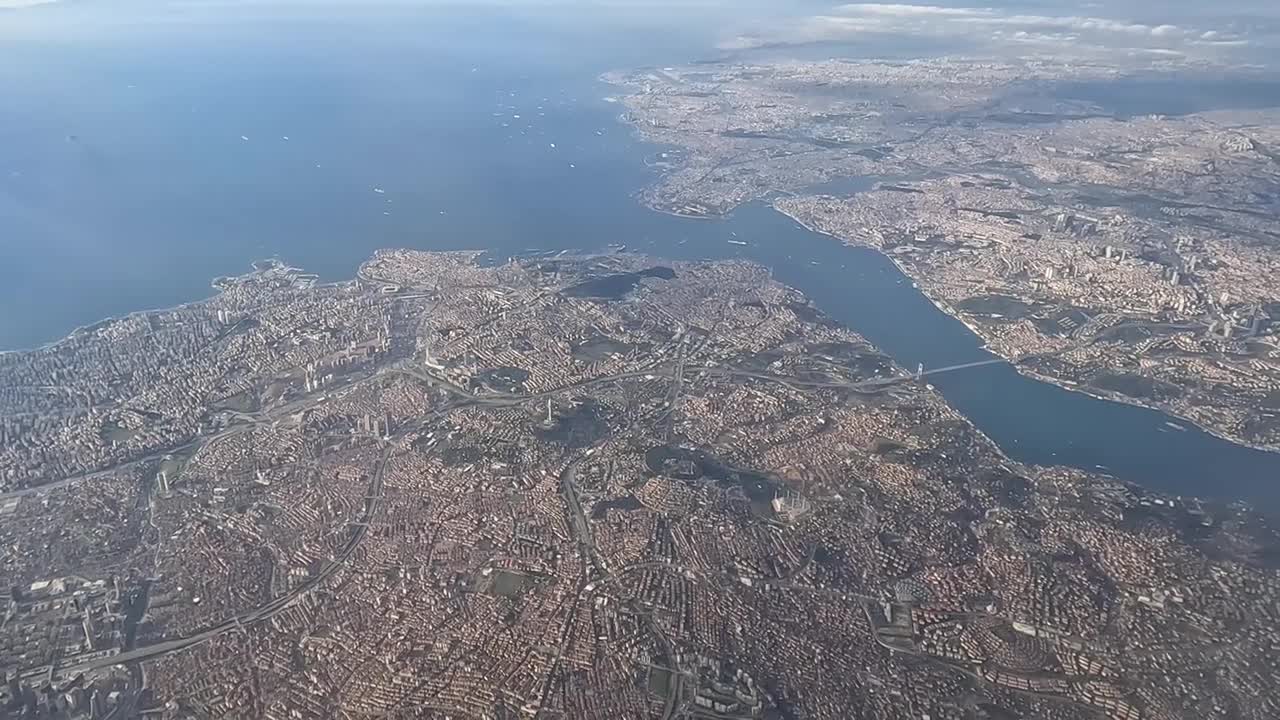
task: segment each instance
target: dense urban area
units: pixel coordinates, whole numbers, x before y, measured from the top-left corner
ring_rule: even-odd
[[[1274,529],[1252,512],[1152,493],[1073,469],[1015,464],[928,386],[753,263],[672,263],[630,254],[534,257],[494,264],[472,253],[379,252],[351,282],[327,284],[277,262],[220,282],[211,300],[102,322],[43,349],[0,355],[0,565],[5,609],[0,628],[1,709],[12,718],[779,718],[1255,719],[1280,717],[1280,586]],[[1086,273],[1119,277],[1089,286],[1198,298],[1244,251],[1218,257],[1202,248],[1198,285],[1161,283],[1136,248],[1116,240],[1106,254],[1072,256],[1077,268],[1036,287],[1072,287]],[[1078,212],[1016,251],[1044,255],[1093,242]],[[914,256],[946,269],[950,252],[973,263],[1004,262],[996,252],[906,240]],[[947,192],[1013,207],[1015,190],[972,188],[939,178]],[[1013,344],[1021,324],[985,322]],[[1119,352],[1081,342],[1076,354]]]
[[[807,227],[887,254],[939,307],[965,321],[992,349],[1028,374],[1102,397],[1154,407],[1239,443],[1280,450],[1280,355],[1273,326],[1280,316],[1280,110],[1220,110],[1158,115],[1111,112],[1107,103],[1134,105],[1160,91],[1182,100],[1223,79],[1196,80],[1194,67],[1177,76],[1129,77],[1111,65],[985,62],[941,59],[906,62],[838,61],[755,64],[712,63],[607,75],[624,92],[625,116],[643,138],[667,148],[650,161],[663,177],[642,196],[656,209],[688,216],[720,215],[747,201],[765,201]]]

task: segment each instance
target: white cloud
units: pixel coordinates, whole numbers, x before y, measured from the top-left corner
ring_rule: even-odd
[[[0,0],[0,10],[5,9],[20,9],[49,4],[56,2],[56,0]]]
[[[988,17],[982,16],[966,18],[962,22],[998,25],[1065,29],[1078,31],[1143,36],[1166,36],[1181,34],[1182,30],[1172,25],[1153,26],[1140,23],[1126,22],[1103,18],[1071,16],[1011,15]]]
[[[935,16],[960,16],[965,17],[977,14],[993,14],[992,9],[976,8],[959,8],[925,5],[873,3],[855,3],[838,6],[834,9],[835,13],[854,15],[879,15],[904,17]]]
[[[1159,55],[1181,54],[1193,48],[1226,47],[1246,44],[1243,36],[1221,29],[1190,26],[1201,23],[1180,15],[1176,17],[1146,17],[1141,21],[1102,16],[1103,4],[1088,7],[1099,14],[1029,14],[982,6],[955,6],[893,2],[857,2],[837,5],[825,13],[794,21],[782,28],[756,36],[739,37],[734,43],[741,46],[795,42],[852,41],[861,36],[899,35],[963,41],[984,45],[1054,46],[1095,51],[1111,50],[1123,54],[1145,53]],[[1078,11],[1087,6],[1076,5]]]
[[[888,3],[855,3],[838,6],[835,11],[838,16],[853,17],[891,18],[906,21],[921,19],[930,19],[942,24],[1038,27],[1165,37],[1182,34],[1182,29],[1170,24],[1153,25],[1096,17],[1013,14],[1003,14],[992,8],[982,7],[957,7]]]
[[[1252,44],[1249,40],[1243,39],[1224,39],[1220,40],[1197,40],[1192,43],[1198,45],[1227,48],[1228,47],[1245,47]]]

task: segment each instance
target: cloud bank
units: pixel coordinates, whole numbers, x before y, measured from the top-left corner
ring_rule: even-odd
[[[726,49],[823,42],[850,42],[899,36],[966,43],[980,47],[998,46],[1019,51],[1044,53],[1081,51],[1164,56],[1204,56],[1218,50],[1250,47],[1263,38],[1253,31],[1265,28],[1265,24],[1238,22],[1229,17],[1216,27],[1203,13],[1193,17],[1178,16],[1173,5],[1147,10],[1168,13],[1157,21],[1102,16],[1075,12],[1056,14],[1047,9],[1034,13],[994,7],[903,3],[858,2],[836,5],[818,14],[797,19],[785,27],[744,34],[723,44]]]

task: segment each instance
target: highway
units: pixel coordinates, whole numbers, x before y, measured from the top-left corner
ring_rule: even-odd
[[[382,494],[383,481],[394,444],[389,441],[383,450],[364,499],[364,505],[360,519],[348,525],[352,530],[350,537],[333,559],[326,562],[319,571],[297,587],[257,608],[235,615],[201,631],[181,638],[159,642],[112,656],[58,667],[57,671],[66,674],[73,674],[108,666],[149,660],[196,646],[224,633],[270,619],[325,581],[342,567],[364,539],[368,531],[368,524],[377,510]]]
[[[408,366],[389,367],[358,377],[340,385],[302,397],[264,413],[241,414],[247,421],[207,437],[200,437],[103,469],[64,478],[37,486],[0,493],[0,501],[39,493],[118,472],[125,469],[208,444],[287,415],[314,404],[317,396],[330,394],[343,389],[350,389],[388,374],[401,374],[438,385],[472,403],[499,406],[508,406],[555,395],[570,390],[632,378],[653,376],[673,378],[672,391],[677,394],[686,374],[683,348],[675,371],[665,371],[654,366],[608,376],[581,380],[552,389],[529,394],[492,393],[480,396],[440,376]],[[914,379],[914,375],[903,375],[852,382],[804,380],[758,372],[728,368],[697,368],[689,372],[697,374],[714,374],[749,377],[783,383],[797,387],[847,388],[866,391]],[[1000,358],[984,360],[925,370],[921,375],[930,376],[982,366],[1009,362]]]
[[[822,380],[807,380],[767,373],[729,368],[699,368],[696,372],[701,374],[748,377],[775,382],[794,387],[843,388],[859,391],[866,391],[878,389],[895,384],[915,381],[916,375],[907,374],[856,381]],[[935,368],[920,373],[921,377],[930,376],[995,364],[1009,364],[1002,358],[990,359]]]
[[[190,635],[156,643],[108,657],[66,664],[56,669],[60,672],[72,674],[109,666],[149,660],[196,646],[225,633],[267,620],[284,610],[325,581],[342,567],[363,541],[381,498],[382,486],[394,442],[387,440],[367,491],[360,519],[349,524],[351,535],[340,551],[315,574],[297,587],[257,608],[240,613]],[[436,384],[465,399],[465,404],[512,405],[578,388],[641,376],[666,376],[674,381],[668,399],[677,394],[686,374],[683,351],[674,371],[664,372],[652,368],[579,381],[556,389],[525,395],[495,394],[479,396],[443,378],[414,368],[394,367],[378,371],[344,384],[347,389],[387,373],[401,373]],[[0,499],[40,492],[56,487],[100,476],[218,440],[287,414],[316,401],[314,393],[258,415],[249,422],[226,429],[220,433],[124,463],[113,468],[64,479],[51,484],[0,494]],[[565,500],[576,539],[601,580],[610,575],[596,553],[590,527],[578,497],[575,476],[580,459],[567,465],[561,476],[561,491]],[[729,368],[696,368],[691,373],[749,377],[807,387],[844,387],[854,389],[872,389],[895,383],[912,381],[915,376],[905,375],[854,382],[804,380]],[[921,375],[933,375],[1004,362],[1000,358],[931,369]],[[396,438],[405,436],[407,429],[397,433]]]
[[[566,624],[566,630],[561,639],[561,647],[555,662],[557,668],[575,622],[577,610],[586,594],[598,589],[613,578],[598,555],[589,521],[582,508],[575,481],[579,459],[570,463],[560,475],[561,491],[567,506],[571,528],[580,547],[595,569],[596,577],[590,584],[584,579],[579,589],[577,601],[573,605],[572,613]],[[663,647],[665,656],[670,664],[671,686],[665,700],[661,720],[672,720],[678,710],[677,704],[683,693],[684,674],[676,660],[674,645],[662,630],[653,620],[651,614],[633,603],[628,601],[631,610],[642,619]],[[540,704],[544,703],[551,686],[552,671],[548,677],[548,682],[544,687]]]
[[[318,396],[330,394],[339,390],[352,388],[381,376],[381,371],[356,376],[346,383],[304,396],[264,413],[237,413],[247,421],[226,428],[215,434],[207,436],[197,436],[177,445],[167,447],[115,465],[86,473],[66,477],[36,486],[0,493],[0,501],[44,492],[61,487],[109,475],[139,465],[160,460],[166,456],[193,450],[293,413],[316,403]]]
[[[232,430],[229,430],[209,438],[188,442],[182,445],[159,451],[104,469],[63,478],[36,486],[0,493],[0,502],[8,499],[43,493],[54,489],[113,474],[137,465],[162,459],[164,456],[182,452],[229,434],[243,430],[245,426],[238,426]]]
[[[593,565],[599,576],[605,576],[607,571],[597,554],[593,535],[579,499],[575,479],[578,466],[582,460],[577,460],[570,463],[561,474],[560,481],[560,489],[568,510],[571,528],[581,550]]]

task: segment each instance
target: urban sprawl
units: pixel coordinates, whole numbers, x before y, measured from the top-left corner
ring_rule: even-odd
[[[218,295],[204,302],[102,322],[43,349],[0,355],[0,565],[5,607],[0,629],[1,708],[14,718],[788,718],[1073,719],[1272,718],[1280,715],[1280,607],[1274,531],[1254,513],[1161,495],[1074,469],[1026,466],[1011,461],[925,383],[752,263],[672,263],[630,254],[525,258],[487,267],[472,254],[381,251],[349,282],[327,284],[278,263],[218,283]],[[942,177],[851,199],[795,196],[780,205],[835,234],[886,213],[923,213],[943,224],[928,231],[874,233],[908,269],[930,265],[929,292],[985,318],[973,322],[1000,347],[1041,358],[1035,371],[1051,375],[1124,342],[1214,343],[1221,354],[1270,331],[1250,310],[1262,288],[1219,289],[1220,273],[1242,260],[1194,233],[1168,241],[1182,277],[1161,271],[1109,213],[1031,208],[1016,189]],[[1131,287],[1130,303],[1166,303],[1101,325],[1097,307],[1065,292],[1092,287],[1096,298]],[[988,267],[999,287],[955,296],[959,263]],[[1013,220],[929,204],[948,203],[1019,215]],[[1158,329],[1213,316],[1214,329]]]

